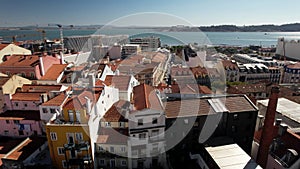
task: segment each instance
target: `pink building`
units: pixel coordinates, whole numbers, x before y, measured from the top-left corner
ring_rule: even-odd
[[[25,111],[19,110],[21,111],[7,111],[1,114],[0,115],[0,136],[19,137],[27,137],[33,135],[42,135],[42,128],[40,122],[40,115],[39,111]]]
[[[48,56],[26,55],[12,55],[14,56],[9,56],[6,61],[0,64],[0,72],[9,75],[17,74],[23,77],[34,80],[35,79],[39,79],[43,76],[44,76],[48,69],[54,64],[60,64],[60,59],[52,56]]]

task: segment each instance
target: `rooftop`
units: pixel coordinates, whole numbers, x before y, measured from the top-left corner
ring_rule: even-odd
[[[257,109],[247,97],[248,96],[242,95],[230,95],[228,96],[205,97],[190,99],[174,100],[170,100],[166,102],[165,103],[165,113],[167,118],[172,118],[190,116],[199,116],[203,115],[214,114],[217,112],[223,112],[234,113],[252,111],[257,111]]]
[[[139,85],[134,87],[133,92],[133,94],[134,106],[136,110],[149,109],[162,110],[162,106],[160,102],[159,98],[157,95],[157,90],[150,86],[145,84],[141,84]]]
[[[206,150],[216,163],[218,165],[220,169],[239,169],[243,168],[252,169],[262,169],[259,165],[255,163],[255,161],[251,159],[251,157],[245,152],[236,144],[229,144],[231,145],[227,145],[212,147],[207,147]]]
[[[103,82],[109,86],[111,85],[115,87],[116,88],[117,88],[122,91],[127,91],[130,86],[130,82],[131,76],[129,75],[107,75],[105,81]]]
[[[105,114],[102,119],[108,122],[114,122],[127,121],[127,119],[125,119],[126,109],[129,109],[130,103],[130,102],[123,100],[119,100],[119,101],[113,104],[110,108]]]
[[[278,101],[276,111],[283,116],[293,120],[299,124],[296,126],[291,126],[294,127],[300,127],[300,113],[299,115],[300,109],[300,104],[297,103],[289,100],[285,98],[279,98]],[[269,99],[264,99],[266,100],[261,100],[257,101],[257,104],[261,104],[266,107],[268,106]],[[287,123],[286,120],[285,123]],[[290,124],[291,123],[287,124],[290,125]]]
[[[67,64],[53,64],[48,70],[46,73],[40,80],[57,80],[58,78],[65,69],[67,66]]]
[[[33,153],[44,144],[48,140],[44,137],[31,137],[26,139],[22,142],[14,149],[5,155],[2,159],[6,159],[13,160],[21,161],[21,162],[27,159]]]
[[[23,110],[17,111],[17,110],[15,111],[7,111],[3,113],[0,113],[0,119],[9,120],[7,119],[16,120],[32,120],[39,121],[40,119],[40,113],[39,111],[35,111],[29,110],[31,111]]]
[[[1,50],[8,46],[10,44],[0,44],[0,50]]]
[[[66,94],[64,93],[62,93],[57,96],[51,99],[46,102],[43,103],[42,106],[58,106],[62,105],[64,100],[66,99]]]
[[[32,67],[38,64],[39,64],[39,56],[35,55],[27,55],[29,56],[23,55],[15,55],[11,56],[7,61],[1,63],[0,66],[3,67]]]
[[[44,95],[44,92],[18,92],[12,95],[12,99],[10,100],[15,101],[40,101],[40,97],[43,93]]]
[[[29,84],[25,84],[22,86],[22,90],[20,91],[25,92],[45,92],[56,91],[60,91],[62,89],[63,85],[39,85]]]

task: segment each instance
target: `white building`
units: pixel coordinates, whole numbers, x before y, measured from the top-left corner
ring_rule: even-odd
[[[279,58],[284,59],[284,55],[286,58],[287,59],[296,60],[300,61],[300,40],[287,40],[283,38],[279,38],[277,42],[276,55],[278,55]]]
[[[132,75],[107,75],[105,81],[106,85],[110,86],[114,86],[115,88],[119,89],[119,99],[122,100],[131,101],[132,99],[132,97],[133,87],[137,86],[139,83],[136,78]]]

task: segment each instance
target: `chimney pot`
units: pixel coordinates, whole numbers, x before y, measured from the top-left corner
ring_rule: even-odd
[[[280,124],[278,131],[278,135],[283,136],[286,132],[288,128],[288,125],[287,125],[283,123],[284,124]]]

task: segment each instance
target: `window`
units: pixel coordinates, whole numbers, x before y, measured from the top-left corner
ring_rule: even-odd
[[[99,159],[99,165],[104,166],[105,164],[105,160],[103,159]]]
[[[66,160],[62,160],[62,164],[63,168],[67,168],[67,164]]]
[[[111,123],[109,122],[105,122],[105,127],[110,127],[111,125]]]
[[[142,126],[143,124],[143,119],[138,119],[138,126]]]
[[[8,135],[9,133],[9,131],[8,130],[4,130],[4,135]]]
[[[76,140],[78,141],[82,141],[83,140],[83,136],[82,133],[75,133]]]
[[[15,124],[19,124],[21,122],[18,120],[13,120]]]
[[[152,124],[157,124],[158,120],[156,117],[152,119]]]
[[[184,119],[184,124],[188,124],[189,122],[189,120],[188,119]]]
[[[48,113],[48,109],[46,108],[44,108],[42,109],[43,113]]]
[[[140,135],[139,133],[139,138],[140,140],[144,140],[146,137],[146,133],[141,133]]]
[[[112,152],[113,154],[114,150],[114,147],[111,146],[110,148],[110,152]]]
[[[24,106],[25,107],[29,106],[25,103]]]
[[[10,124],[10,121],[8,120],[6,120],[6,124]]]
[[[58,155],[64,155],[64,148],[62,147],[57,147]]]
[[[234,114],[233,117],[234,120],[237,120],[238,118],[238,114]]]
[[[125,152],[126,150],[126,148],[125,147],[121,147],[120,150],[121,152]]]
[[[125,127],[125,123],[123,122],[119,122],[119,127]]]
[[[35,78],[35,73],[34,72],[30,72],[30,76],[31,78]]]
[[[57,136],[56,132],[50,132],[50,137],[52,141],[56,141],[57,140]]]
[[[104,152],[105,151],[103,147],[101,146],[99,146],[99,150],[100,152]]]
[[[152,137],[157,136],[159,134],[159,130],[157,128],[156,130],[152,130]]]
[[[18,107],[18,102],[15,102],[15,106]]]
[[[19,130],[19,134],[20,136],[24,135],[24,131],[23,130]]]
[[[74,144],[74,133],[66,133],[67,141],[68,139],[68,144]]]
[[[22,72],[21,75],[22,77],[26,77],[26,76],[25,72]]]
[[[50,109],[50,113],[55,114],[56,113],[56,109]]]
[[[126,166],[127,165],[127,161],[125,160],[121,160],[121,166]]]
[[[74,120],[74,115],[73,110],[68,110],[69,120],[71,122],[75,121]]]

